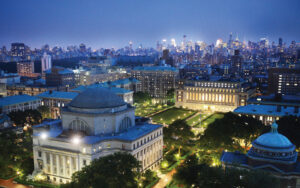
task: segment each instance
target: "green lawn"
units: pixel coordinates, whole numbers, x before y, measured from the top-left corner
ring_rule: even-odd
[[[153,113],[157,112],[170,107],[171,106],[163,105],[152,105],[150,104],[145,106],[141,104],[137,104],[139,105],[136,105],[135,114],[137,116],[145,117],[146,116]]]
[[[172,108],[157,114],[151,117],[154,122],[163,124],[163,123],[167,124],[171,124],[174,121],[178,119],[185,119],[195,114],[196,113],[195,111],[179,108]]]
[[[199,114],[197,115],[192,118],[188,120],[187,119],[187,123],[191,126],[196,126],[201,123],[199,122],[201,121],[208,115],[204,114]]]
[[[208,127],[206,126],[212,123],[217,119],[220,119],[224,117],[224,114],[222,113],[215,113],[213,114],[205,119],[203,119],[205,120],[201,122],[201,126],[206,127]]]

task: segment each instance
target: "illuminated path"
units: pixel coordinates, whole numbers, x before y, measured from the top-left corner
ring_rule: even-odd
[[[9,188],[30,188],[30,187],[25,185],[19,184],[14,184],[13,182],[13,178],[7,180],[1,179],[0,180],[0,186],[1,186]]]
[[[166,174],[162,174],[158,175],[160,179],[156,185],[152,187],[155,188],[164,188],[172,179],[172,177],[176,171],[174,168],[173,170]]]

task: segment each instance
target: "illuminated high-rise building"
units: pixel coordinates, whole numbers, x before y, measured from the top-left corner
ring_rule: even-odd
[[[162,50],[166,49],[167,47],[167,40],[166,39],[162,39]]]
[[[133,48],[133,42],[131,41],[129,41],[129,47],[131,51]]]
[[[174,38],[173,39],[172,37],[171,42],[172,47],[176,47],[176,42]]]
[[[25,55],[25,44],[23,43],[12,43],[11,46],[11,54],[12,56],[16,56],[21,57]]]
[[[42,57],[41,60],[41,69],[43,73],[45,71],[51,69],[52,65],[51,58],[52,57],[45,52]]]

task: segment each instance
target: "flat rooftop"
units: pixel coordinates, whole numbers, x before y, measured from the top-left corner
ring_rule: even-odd
[[[114,140],[131,141],[129,142],[134,141],[148,134],[157,129],[162,127],[162,125],[150,124],[146,123],[141,125],[137,125],[128,129],[124,132],[112,134],[91,135],[91,136],[87,135],[83,135],[81,139],[83,144],[94,144],[102,141],[109,140]],[[61,120],[53,120],[51,121],[45,122],[39,125],[34,126],[34,131],[33,135],[36,136],[40,136],[43,132],[47,132],[48,137],[52,138],[63,139],[70,139],[66,137],[63,135],[64,131],[61,124]]]

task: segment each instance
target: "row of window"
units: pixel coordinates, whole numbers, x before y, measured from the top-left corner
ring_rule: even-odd
[[[185,89],[188,91],[198,91],[213,92],[219,92],[234,93],[238,91],[234,89],[223,89],[207,88],[203,88],[193,87],[189,87]]]
[[[224,88],[222,87],[229,88],[233,88],[238,86],[238,84],[223,83],[209,82],[203,82],[205,83],[201,82],[195,82],[195,86],[198,87],[196,86],[209,87],[220,87]]]
[[[156,132],[151,134],[151,135],[146,138],[140,140],[133,144],[133,149],[134,151],[137,147],[138,148],[143,145],[156,138],[162,134],[162,130],[160,129],[161,130],[157,131]]]

